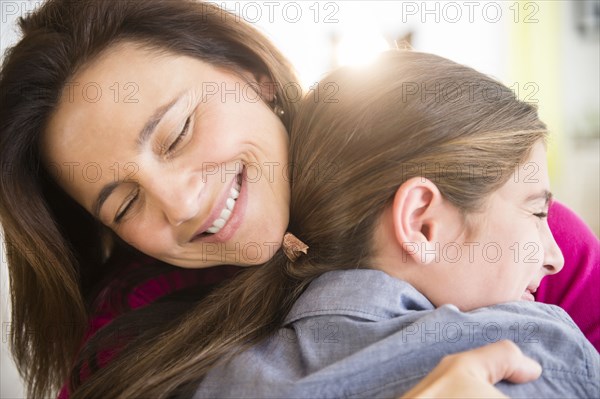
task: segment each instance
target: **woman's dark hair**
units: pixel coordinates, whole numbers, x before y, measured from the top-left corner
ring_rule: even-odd
[[[238,74],[249,72],[274,84],[279,105],[285,113],[282,119],[287,128],[296,107],[285,89],[296,82],[291,66],[271,43],[253,27],[212,4],[188,0],[49,0],[38,9],[18,21],[23,36],[17,44],[7,50],[0,73],[0,157],[2,164],[0,179],[0,214],[7,254],[12,308],[11,349],[30,396],[42,397],[56,389],[65,380],[82,339],[88,316],[92,289],[107,271],[99,223],[59,189],[41,163],[40,137],[69,79],[103,52],[120,42],[132,42],[149,49],[190,56]]]

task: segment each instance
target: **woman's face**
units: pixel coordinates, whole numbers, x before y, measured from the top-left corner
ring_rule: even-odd
[[[269,259],[279,247],[288,222],[289,188],[286,172],[288,138],[285,127],[266,102],[271,100],[268,92],[256,93],[258,85],[249,73],[244,78],[193,58],[144,50],[132,44],[122,44],[114,47],[78,73],[68,85],[44,135],[42,143],[46,165],[64,190],[86,209],[127,242],[144,253],[174,265],[196,268],[225,264],[248,265],[261,263]]]

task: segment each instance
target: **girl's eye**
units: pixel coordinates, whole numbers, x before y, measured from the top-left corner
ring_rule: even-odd
[[[189,116],[186,120],[186,121],[182,130],[175,140],[169,146],[166,151],[166,155],[167,155],[173,152],[181,141],[187,134],[189,129],[189,127],[191,120],[191,116]]]
[[[132,197],[130,196],[131,199],[123,205],[116,215],[114,219],[114,223],[119,224],[122,219],[129,211],[135,203],[137,200],[139,196],[139,188]]]
[[[548,216],[547,212],[539,212],[541,213],[536,213],[533,215],[539,218],[539,219],[543,219],[547,217]]]

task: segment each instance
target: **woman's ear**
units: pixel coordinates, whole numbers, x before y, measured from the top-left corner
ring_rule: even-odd
[[[262,74],[255,74],[246,71],[241,73],[241,76],[246,82],[249,87],[244,87],[244,93],[247,88],[251,88],[267,105],[272,105],[276,99],[277,89],[277,85],[271,78],[266,75]]]
[[[406,181],[397,189],[392,206],[392,220],[396,240],[406,255],[412,258],[416,263],[427,264],[438,258],[439,250],[439,230],[442,225],[444,206],[444,198],[434,183],[423,177],[415,177]]]
[[[257,76],[258,90],[259,90],[258,94],[260,95],[264,102],[269,103],[273,103],[276,99],[277,87],[276,83],[271,80],[271,78],[265,75]]]

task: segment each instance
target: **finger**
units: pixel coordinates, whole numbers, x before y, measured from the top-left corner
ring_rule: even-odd
[[[484,378],[494,384],[500,381],[505,380],[515,383],[523,383],[535,380],[541,375],[542,369],[539,363],[523,354],[518,346],[511,341],[503,340],[477,349],[473,352],[477,352],[486,360],[483,364],[484,367],[479,370],[484,374]]]

